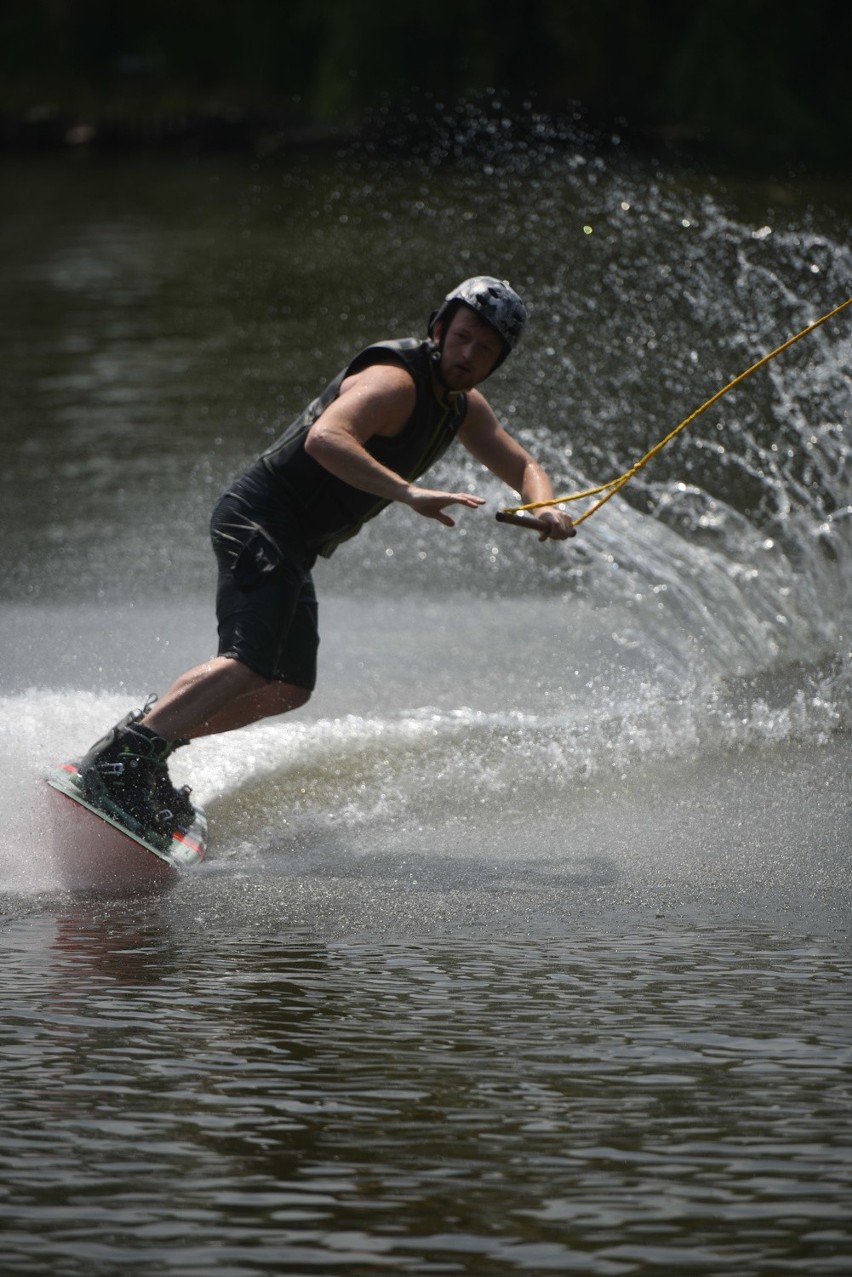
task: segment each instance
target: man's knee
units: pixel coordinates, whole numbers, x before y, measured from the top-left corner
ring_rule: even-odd
[[[267,683],[262,695],[264,700],[266,712],[270,714],[278,714],[301,708],[310,700],[312,694],[310,689],[293,684],[276,681]]]
[[[263,691],[269,684],[269,680],[238,657],[230,655],[224,655],[211,663],[211,667],[216,666],[221,673],[234,687],[237,695],[245,695]]]
[[[300,708],[307,704],[311,697],[312,693],[310,689],[295,686],[292,690],[294,697],[293,708]]]

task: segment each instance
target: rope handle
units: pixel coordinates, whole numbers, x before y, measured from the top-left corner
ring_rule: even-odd
[[[667,444],[677,436],[700,415],[741,382],[802,338],[809,334],[852,304],[850,297],[791,337],[730,381],[687,417],[627,471],[613,480],[584,491],[551,498],[547,500],[507,508],[496,515],[499,522],[519,522],[513,517],[522,513],[586,498],[601,496],[599,500],[581,515],[573,520],[575,528],[603,506],[613,496]],[[533,527],[532,522],[522,525]]]
[[[510,524],[540,532],[547,531],[550,525],[546,521],[527,514],[504,511],[498,511],[495,516],[497,522]]]

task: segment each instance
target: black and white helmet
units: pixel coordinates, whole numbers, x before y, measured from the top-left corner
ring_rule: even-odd
[[[464,281],[451,291],[430,318],[427,335],[432,336],[435,325],[440,320],[448,320],[460,304],[464,304],[469,307],[498,332],[504,344],[503,359],[514,348],[520,339],[527,320],[527,310],[522,300],[507,282],[490,276],[475,276]]]

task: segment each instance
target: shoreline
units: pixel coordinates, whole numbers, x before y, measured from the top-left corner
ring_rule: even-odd
[[[686,124],[664,122],[631,124],[623,119],[596,118],[580,104],[570,104],[561,112],[514,112],[510,104],[493,99],[458,104],[455,110],[436,114],[428,104],[384,107],[347,124],[327,124],[294,117],[286,111],[226,105],[203,106],[171,113],[154,109],[114,112],[105,109],[77,112],[46,104],[18,113],[0,111],[0,156],[82,153],[109,155],[153,154],[198,156],[241,155],[260,160],[282,156],[328,152],[354,146],[393,158],[401,155],[435,164],[472,155],[491,161],[514,146],[599,155],[619,153],[695,169],[713,168],[751,176],[838,178],[848,167],[843,157],[831,158],[794,151],[756,135],[727,139],[705,137]],[[494,120],[510,119],[512,128],[495,137]]]

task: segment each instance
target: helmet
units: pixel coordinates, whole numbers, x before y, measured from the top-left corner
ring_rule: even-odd
[[[431,316],[428,325],[428,336],[432,336],[435,325],[440,320],[448,319],[461,303],[468,306],[497,331],[504,343],[503,359],[512,350],[520,339],[527,319],[527,310],[522,300],[507,282],[490,276],[477,276],[465,280],[448,294],[441,305]]]

